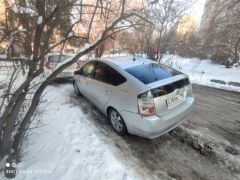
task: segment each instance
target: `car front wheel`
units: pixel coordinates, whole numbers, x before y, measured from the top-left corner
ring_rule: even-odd
[[[115,109],[111,108],[109,111],[108,116],[109,119],[114,131],[119,135],[122,136],[126,134],[127,133],[127,129],[123,119],[121,116]]]
[[[77,85],[76,81],[74,79],[73,83],[74,91],[77,96],[81,96],[81,94]]]

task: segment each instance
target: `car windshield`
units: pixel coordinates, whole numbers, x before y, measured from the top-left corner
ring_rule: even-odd
[[[50,55],[48,58],[49,62],[52,63],[59,63],[63,62],[68,59],[72,57],[73,56],[67,55]]]
[[[161,80],[177,75],[182,73],[180,72],[165,66],[159,64],[153,63],[149,63],[151,64],[144,64],[140,65],[125,69],[125,71],[126,71],[137,79],[144,83],[144,84],[148,84]]]

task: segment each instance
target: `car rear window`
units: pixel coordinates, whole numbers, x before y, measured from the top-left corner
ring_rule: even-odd
[[[73,56],[65,55],[50,55],[48,58],[49,63],[59,63],[63,62],[68,59],[72,57]]]
[[[154,63],[149,63],[151,64],[144,64],[140,65],[125,69],[127,72],[145,84],[149,84],[164,79],[177,75],[182,73],[178,71],[170,68],[163,65],[158,64]]]

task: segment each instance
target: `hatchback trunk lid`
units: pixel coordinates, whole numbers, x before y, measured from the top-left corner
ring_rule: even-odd
[[[187,76],[181,72],[166,66],[160,64],[154,63],[145,63],[125,69],[129,73],[148,87],[154,99],[155,109],[157,115],[162,116],[170,112],[175,110],[180,104],[184,103],[187,97],[191,91],[191,86]]]
[[[168,78],[164,80],[147,85],[149,86],[151,90],[152,95],[153,95],[156,112],[157,116],[163,116],[177,109],[180,105],[185,103],[186,98],[191,95],[191,86],[189,81],[186,75],[182,74],[174,77]]]

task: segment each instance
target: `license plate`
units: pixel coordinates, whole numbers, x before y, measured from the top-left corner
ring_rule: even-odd
[[[186,97],[185,93],[181,93],[183,94],[179,94],[173,97],[166,100],[167,107],[170,109],[180,104],[185,101],[185,97]]]

